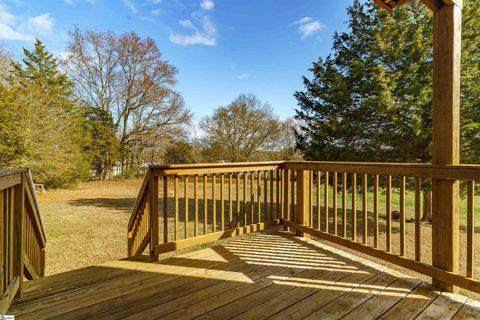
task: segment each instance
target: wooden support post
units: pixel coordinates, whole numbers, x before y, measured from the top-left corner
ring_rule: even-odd
[[[309,192],[310,180],[310,172],[305,170],[297,170],[297,178],[296,209],[296,222],[301,225],[309,226],[310,218],[310,196]],[[296,235],[302,237],[310,237],[310,235],[298,230],[297,229]]]
[[[21,297],[23,292],[24,258],[25,245],[24,241],[25,219],[26,210],[25,209],[25,194],[26,178],[25,174],[22,174],[22,181],[20,185],[15,186],[14,193],[14,243],[14,254],[13,277],[19,277],[19,287],[15,297],[17,298]]]
[[[158,254],[155,253],[155,247],[159,244],[158,223],[159,225],[158,216],[158,177],[154,175],[153,169],[150,169],[149,184],[149,199],[150,197],[149,206],[150,206],[149,211],[150,217],[149,221],[150,225],[150,245],[149,249],[150,253],[150,261],[158,261]]]
[[[434,12],[433,85],[433,101],[432,162],[435,165],[459,164],[460,89],[461,35],[462,6],[459,0],[452,4],[443,4],[439,10]],[[433,179],[432,185],[432,261],[434,266],[456,273],[458,272],[459,239],[459,181]],[[453,285],[433,279],[433,284],[442,289],[449,291],[456,291]]]

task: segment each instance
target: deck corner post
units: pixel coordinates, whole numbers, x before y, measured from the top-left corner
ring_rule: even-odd
[[[432,164],[437,165],[459,164],[460,125],[460,91],[462,12],[461,0],[450,5],[444,4],[438,11],[434,12],[433,84],[432,147]],[[450,180],[432,179],[432,261],[434,266],[456,273],[458,272],[459,248],[459,180]],[[456,288],[452,284],[443,282],[434,278],[432,283],[443,290],[455,292]]]
[[[310,187],[310,172],[306,170],[297,170],[297,178],[296,207],[296,222],[300,225],[309,226],[310,218],[310,195],[309,191]],[[304,232],[297,230],[296,235],[302,237],[311,237]]]
[[[159,191],[158,188],[158,176],[154,176],[154,169],[150,168],[149,177],[149,197],[150,199],[149,204],[149,208],[150,220],[149,218],[150,242],[149,248],[150,256],[150,261],[158,261],[159,257],[155,252],[155,248],[159,243],[159,224],[158,201],[159,201],[158,196]]]

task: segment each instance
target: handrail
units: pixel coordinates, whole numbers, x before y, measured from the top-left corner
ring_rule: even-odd
[[[239,163],[215,163],[188,165],[173,165],[151,166],[147,171],[128,224],[128,256],[140,255],[150,243],[150,258],[156,259],[159,253],[170,251],[262,229],[266,226],[280,223],[280,192],[274,193],[273,185],[280,185],[282,161],[273,162]],[[159,243],[159,206],[162,212],[160,222],[163,226],[160,231],[163,235],[163,243]],[[159,189],[159,178],[162,182]],[[180,189],[184,192],[180,196]],[[146,223],[150,225],[145,229]]]
[[[1,169],[0,174],[0,217],[2,221],[0,236],[0,246],[7,249],[2,251],[0,286],[2,295],[0,301],[0,314],[5,314],[13,300],[22,295],[24,278],[33,279],[43,276],[45,271],[45,252],[46,238],[40,213],[29,169]]]
[[[474,277],[474,193],[475,181],[480,182],[480,165],[436,165],[421,163],[372,163],[305,161],[276,161],[249,163],[215,163],[188,165],[171,165],[151,166],[145,178],[129,224],[129,243],[135,240],[138,245],[134,253],[129,246],[129,255],[139,255],[150,243],[150,255],[153,260],[161,253],[193,246],[244,233],[261,230],[270,225],[283,224],[285,230],[295,230],[298,235],[318,237],[432,277],[436,280],[480,293],[480,280]],[[430,186],[432,182],[443,180],[461,181],[467,184],[466,211],[466,244],[460,248],[466,251],[467,260],[464,274],[458,269],[459,261],[454,259],[455,265],[448,269],[421,253],[424,239],[420,218],[422,186]],[[454,251],[459,248],[446,248],[440,238],[432,240],[433,244],[432,255],[451,254],[455,257]],[[441,235],[454,238],[454,244],[459,242],[459,213],[452,208],[453,233]],[[144,224],[143,239],[135,239],[131,233],[135,220],[140,230],[140,216],[148,217],[148,226]],[[406,193],[411,193],[414,198],[414,208],[406,208]],[[407,251],[407,237],[414,237],[414,251]],[[412,224],[407,224],[406,217],[411,211]],[[432,229],[439,227],[433,214]],[[379,207],[380,198],[385,199],[383,209]],[[157,241],[163,232],[163,244]],[[396,210],[400,217],[392,217]]]

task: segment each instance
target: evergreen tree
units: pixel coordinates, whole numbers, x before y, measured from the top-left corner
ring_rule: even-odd
[[[313,79],[304,78],[305,91],[295,92],[299,107],[295,118],[303,124],[296,134],[297,146],[304,154],[305,158],[312,160],[377,161],[402,162],[427,162],[431,161],[432,93],[432,13],[419,1],[412,1],[392,14],[380,9],[372,2],[362,3],[356,0],[349,9],[349,32],[334,35],[332,53],[324,59],[320,58],[312,67]],[[464,9],[461,126],[462,162],[478,162],[480,158],[480,101],[480,88],[478,80],[480,76],[480,33],[477,27],[480,23],[480,1],[466,0]],[[429,220],[430,186],[424,183],[424,217]]]
[[[81,144],[83,137],[79,125],[80,121],[78,109],[71,96],[73,85],[58,69],[58,62],[46,49],[42,42],[37,39],[33,51],[24,49],[24,58],[21,64],[15,62],[9,80],[9,93],[11,99],[6,106],[10,113],[18,123],[17,128],[22,152],[9,162],[9,166],[26,167],[31,168],[35,180],[53,187],[68,185],[88,175],[88,165],[81,153]]]
[[[431,111],[431,31],[427,22],[431,20],[428,11],[416,2],[412,2],[406,9],[401,9],[392,14],[377,10],[374,4],[356,1],[348,10],[350,18],[349,22],[350,32],[335,35],[331,54],[324,59],[320,58],[312,67],[313,79],[304,78],[305,91],[295,93],[299,106],[296,117],[303,124],[297,134],[297,146],[308,159],[363,161],[430,161]]]

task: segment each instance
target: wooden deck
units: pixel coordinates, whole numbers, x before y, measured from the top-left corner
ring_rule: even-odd
[[[237,238],[221,245],[164,259],[157,263],[149,263],[142,260],[120,260],[47,277],[25,283],[24,297],[16,301],[9,311],[19,319],[151,319],[155,318],[170,319],[337,319],[469,319],[480,318],[480,303],[461,296],[438,292],[435,288],[416,279],[408,277],[317,242],[275,232]]]

